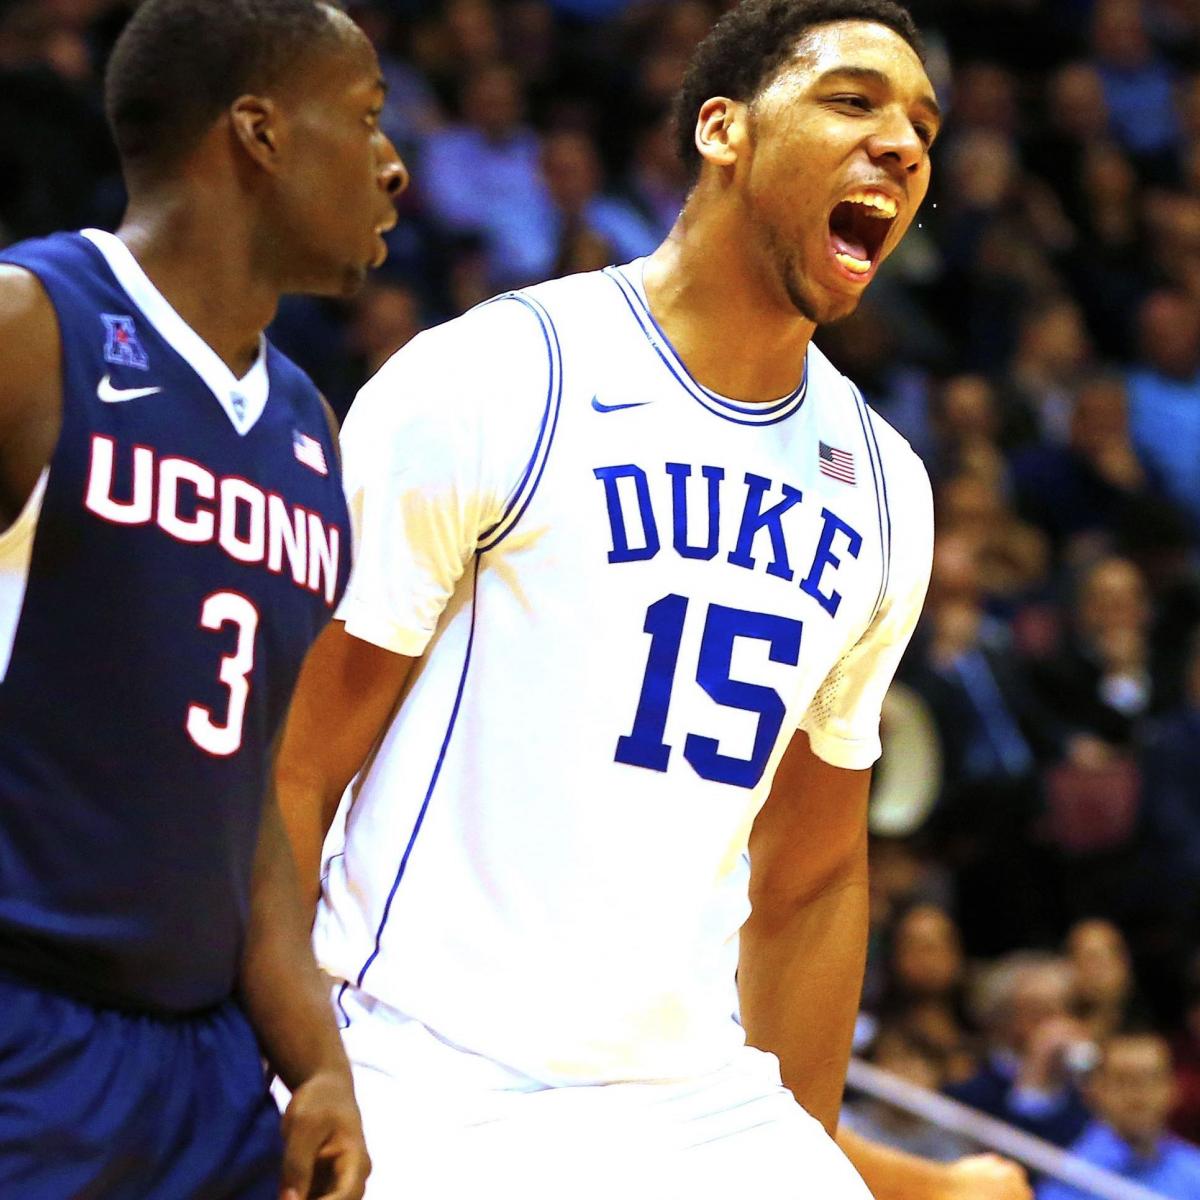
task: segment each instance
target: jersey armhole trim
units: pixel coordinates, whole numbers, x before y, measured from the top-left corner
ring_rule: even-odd
[[[50,466],[45,466],[14,523],[0,534],[0,682],[6,679],[21,622],[30,575],[34,544],[50,473]]]
[[[40,514],[50,474],[50,466],[48,463],[41,471],[33,488],[13,522],[5,529],[0,532],[0,560],[19,551],[26,541],[32,541]]]
[[[538,321],[545,343],[549,369],[546,401],[535,445],[522,477],[499,520],[481,533],[476,548],[477,555],[493,549],[508,535],[521,519],[540,483],[555,435],[561,404],[563,383],[561,345],[552,319],[542,304],[530,296],[518,293],[511,293],[492,302],[510,299],[522,304],[531,311]]]
[[[892,526],[883,463],[868,407],[856,385],[851,381],[847,380],[856,403],[856,408],[863,431],[864,443],[871,468],[876,498],[881,550],[881,577],[879,590],[868,628],[878,615],[886,597],[890,581],[890,566],[892,535]]]
[[[478,595],[479,561],[476,557],[473,577],[470,625],[458,686],[439,751],[426,791],[398,865],[378,924],[373,947],[357,975],[354,986],[361,988],[368,971],[381,952],[383,934],[391,914],[394,899],[404,876],[433,798],[454,732],[464,695],[469,671],[476,627]],[[349,1025],[349,1018],[340,1004],[346,988],[344,984],[338,995],[338,1004]]]

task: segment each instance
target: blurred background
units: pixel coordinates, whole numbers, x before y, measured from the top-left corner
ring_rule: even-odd
[[[1200,1139],[1200,164],[1200,0],[920,0],[911,7],[928,43],[930,73],[949,118],[935,151],[934,185],[921,217],[853,316],[815,339],[923,456],[935,484],[938,527],[933,581],[924,619],[885,709],[885,750],[873,797],[872,939],[861,1048],[889,1067],[1066,1145],[1104,1108],[1099,1047],[1116,1031],[1137,1032],[1144,1073],[1167,1072],[1159,1120]],[[647,253],[667,234],[683,199],[683,175],[673,156],[667,112],[689,54],[722,8],[705,0],[378,0],[348,6],[376,43],[390,87],[384,124],[413,172],[388,264],[353,302],[286,300],[272,333],[343,413],[367,376],[423,327],[458,314],[498,290]],[[116,226],[124,196],[100,107],[104,59],[133,5],[127,0],[0,1],[0,245],[61,228]],[[851,1119],[898,1143],[955,1153],[953,1140],[860,1099]]]

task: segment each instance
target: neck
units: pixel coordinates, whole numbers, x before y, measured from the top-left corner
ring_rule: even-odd
[[[246,203],[188,186],[137,190],[117,233],[156,287],[183,319],[240,378],[257,359],[261,334],[274,317],[280,293],[268,264],[262,262],[249,222],[236,220]]]
[[[731,399],[764,403],[788,394],[799,384],[807,349],[816,325],[796,312],[779,283],[769,278],[764,268],[750,257],[744,222],[723,197],[699,196],[703,182],[685,207],[670,235],[646,261],[644,283],[652,312],[690,372],[699,384]]]

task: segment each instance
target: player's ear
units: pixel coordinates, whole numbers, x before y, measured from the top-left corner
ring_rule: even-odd
[[[736,163],[747,134],[747,109],[744,103],[724,97],[712,97],[705,101],[698,112],[695,133],[695,142],[697,149],[704,161],[720,167],[731,167]]]
[[[242,150],[259,166],[271,172],[276,171],[279,147],[279,111],[275,103],[268,98],[251,95],[243,95],[233,102],[229,111],[233,133]]]

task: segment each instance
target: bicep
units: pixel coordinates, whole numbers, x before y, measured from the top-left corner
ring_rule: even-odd
[[[61,422],[61,370],[58,320],[51,300],[34,275],[24,269],[0,264],[0,530],[16,517],[53,452]]]
[[[871,768],[856,770],[833,766],[814,752],[806,732],[795,732],[776,772],[768,798],[756,818],[750,834],[751,887],[754,894],[808,895],[822,891],[823,887],[859,863],[866,840],[867,803],[871,774]]]
[[[307,655],[295,690],[278,757],[276,773],[286,814],[290,796],[316,793],[333,806],[362,766],[393,715],[415,660],[384,649],[348,634],[340,621],[331,621]]]

